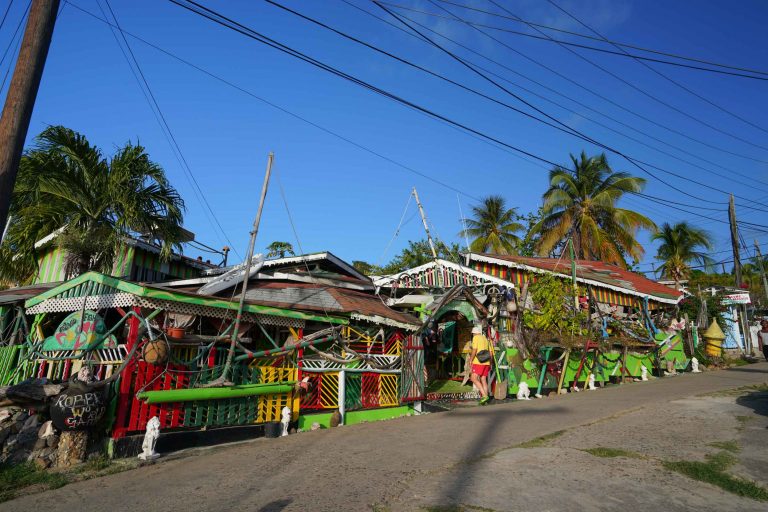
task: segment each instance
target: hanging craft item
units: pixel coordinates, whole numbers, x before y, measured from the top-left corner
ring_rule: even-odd
[[[167,361],[168,355],[168,343],[163,338],[156,338],[158,339],[147,341],[142,348],[142,357],[144,361],[150,364],[159,365],[163,364]]]
[[[42,350],[49,351],[75,350],[110,349],[118,348],[116,338],[112,335],[105,336],[108,330],[102,318],[93,311],[86,310],[82,312],[75,312],[67,316],[59,325],[53,335],[45,339]]]

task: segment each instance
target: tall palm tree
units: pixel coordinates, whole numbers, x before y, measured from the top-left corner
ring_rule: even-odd
[[[268,251],[267,256],[269,258],[279,257],[277,258],[284,258],[288,254],[292,256],[296,256],[292,244],[288,243],[290,242],[275,241],[266,247]]]
[[[129,143],[117,149],[113,157],[106,157],[81,134],[61,126],[52,126],[42,132],[22,158],[12,198],[10,223],[0,249],[0,277],[17,282],[25,282],[35,274],[34,242],[52,233],[58,232],[57,241],[67,256],[65,267],[68,278],[88,270],[111,271],[112,261],[116,249],[126,236],[137,236],[161,246],[161,257],[168,259],[174,248],[180,248],[184,203],[178,193],[169,183],[162,168],[150,159],[144,147]]]
[[[474,252],[490,252],[498,254],[515,254],[522,240],[515,234],[525,228],[519,221],[516,208],[506,208],[506,200],[501,196],[493,195],[484,198],[480,204],[472,207],[472,217],[465,220],[466,228],[459,235],[471,237],[470,250]]]
[[[573,243],[576,257],[580,259],[594,259],[627,267],[627,256],[636,262],[643,256],[644,250],[635,237],[639,229],[655,230],[656,226],[651,220],[638,212],[617,207],[617,202],[624,194],[638,192],[644,188],[645,180],[623,172],[613,172],[604,154],[588,157],[583,151],[579,158],[570,155],[573,165],[572,170],[558,166],[551,170],[549,176],[550,186],[543,196],[543,217],[531,230],[533,235],[538,235],[537,250],[539,254],[549,254],[556,248],[570,238]]]
[[[680,282],[689,276],[691,271],[690,264],[695,261],[707,267],[712,265],[713,261],[707,254],[700,249],[712,250],[713,246],[708,233],[685,222],[681,222],[673,225],[665,222],[658,231],[651,236],[652,241],[660,241],[662,245],[658,247],[656,258],[664,263],[659,267],[663,276],[674,280],[676,288],[680,289]]]

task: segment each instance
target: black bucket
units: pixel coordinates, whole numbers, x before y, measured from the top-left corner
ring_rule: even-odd
[[[265,438],[277,438],[281,436],[282,427],[280,422],[266,422],[265,425]]]

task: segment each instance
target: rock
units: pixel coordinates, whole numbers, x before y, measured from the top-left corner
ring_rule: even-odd
[[[37,429],[39,425],[39,420],[37,415],[32,415],[28,417],[24,423],[22,428],[25,430],[30,429]]]
[[[43,449],[47,447],[47,443],[46,439],[38,438],[34,445],[33,446],[33,451],[38,451]]]
[[[39,469],[46,469],[51,466],[51,461],[46,458],[42,457],[38,457],[33,460],[34,465]]]
[[[313,422],[311,426],[311,431],[313,431],[320,430],[321,426],[319,422]]]
[[[45,438],[48,445],[46,446],[56,448],[59,442],[59,437],[58,435],[55,435]]]
[[[50,420],[42,424],[38,432],[38,438],[45,438],[50,437],[55,435],[52,423]]]
[[[13,416],[13,421],[17,422],[24,422],[28,417],[28,416],[27,412],[23,411],[17,411]]]
[[[568,393],[568,390],[566,388],[562,388],[559,390],[559,394],[560,394],[564,395]]]
[[[56,467],[69,467],[83,462],[85,459],[88,434],[86,431],[68,431],[62,433],[59,440],[56,462]]]
[[[342,416],[339,410],[338,409],[333,412],[333,413],[330,419],[330,427],[336,427],[340,425],[342,420]]]
[[[10,428],[2,428],[4,429],[0,429],[0,445],[2,445],[11,434],[11,432]]]

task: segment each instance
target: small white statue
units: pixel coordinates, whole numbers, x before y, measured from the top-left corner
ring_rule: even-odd
[[[691,360],[692,373],[701,373],[701,371],[699,368],[699,362],[697,358],[693,357]]]
[[[528,384],[525,382],[520,382],[518,387],[518,391],[516,397],[519,400],[530,400],[530,390]]]
[[[641,365],[641,381],[648,381],[648,371],[647,367],[643,365],[642,367]]]
[[[596,389],[595,384],[595,376],[592,372],[589,376],[588,381],[588,389],[590,390],[594,390]]]
[[[288,431],[290,422],[291,422],[292,412],[290,408],[286,406],[284,406],[281,412],[281,421],[282,431],[281,436],[287,436],[289,435]]]
[[[155,448],[160,432],[160,422],[158,417],[154,415],[147,423],[145,436],[142,445],[143,452],[138,457],[142,460],[153,460],[161,456],[159,453],[155,452]]]

